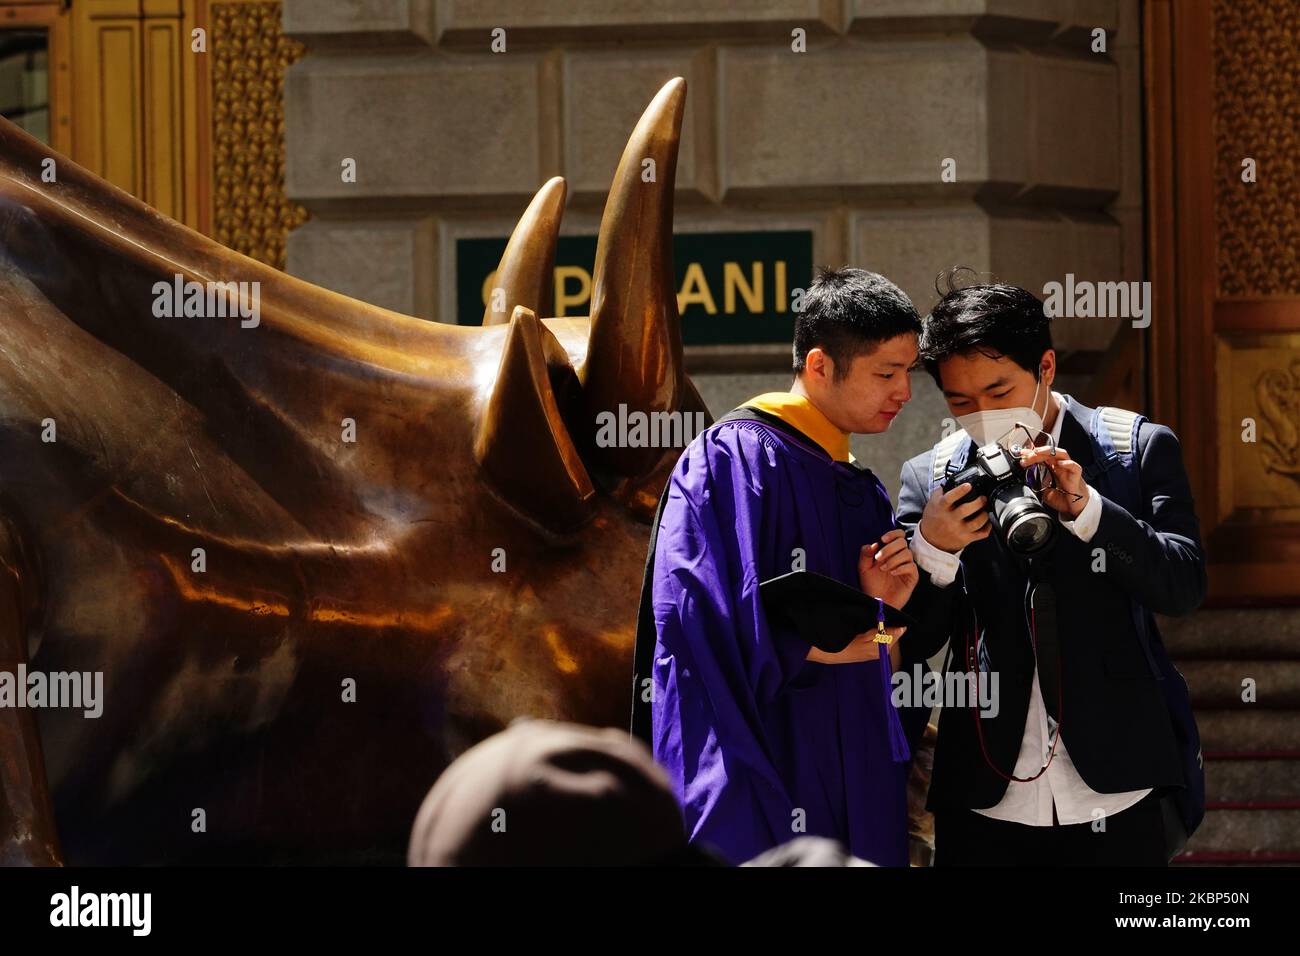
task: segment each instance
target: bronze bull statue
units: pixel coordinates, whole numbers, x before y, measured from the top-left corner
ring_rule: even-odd
[[[157,212],[0,121],[0,674],[9,673],[10,705],[0,707],[0,863],[300,862],[399,861],[419,799],[451,758],[522,714],[623,727],[630,700],[631,652],[649,517],[678,451],[656,447],[602,447],[594,438],[601,411],[698,413],[705,408],[684,373],[671,252],[672,198],[686,83],[678,77],[660,90],[634,130],[615,175],[600,229],[589,318],[546,318],[565,183],[553,178],[534,197],[505,250],[482,328],[420,321],[329,292],[234,253]],[[33,697],[33,675],[103,675],[100,716]],[[193,283],[216,292],[197,316],[158,308],[159,297]],[[233,285],[248,282],[261,298],[256,321],[241,318]]]

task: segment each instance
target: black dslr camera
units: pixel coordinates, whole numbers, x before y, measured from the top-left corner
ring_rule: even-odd
[[[993,524],[1011,551],[1021,557],[1031,558],[1046,552],[1055,541],[1057,522],[1052,511],[1044,505],[1026,482],[1026,473],[1015,454],[995,442],[977,449],[966,467],[948,474],[942,487],[945,492],[969,481],[972,490],[957,503],[964,504],[982,496],[986,497]]]

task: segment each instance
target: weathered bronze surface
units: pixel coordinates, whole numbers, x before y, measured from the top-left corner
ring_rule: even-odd
[[[506,308],[487,312],[483,328],[436,324],[386,311],[289,277],[187,230],[0,121],[0,671],[103,672],[103,716],[91,720],[75,709],[0,709],[0,862],[399,861],[418,802],[441,769],[463,749],[523,714],[622,727],[629,703],[632,640],[647,533],[646,521],[676,450],[596,448],[595,415],[602,410],[693,411],[702,406],[684,375],[672,276],[672,193],[685,83],[676,78],[658,94],[630,138],[604,212],[593,289],[593,318],[537,319],[546,309],[564,182],[546,183],[521,221],[497,273]],[[260,324],[244,328],[239,317],[156,317],[155,283],[184,280],[260,283]],[[652,182],[642,177],[646,157],[657,166]],[[52,158],[58,181],[41,180]]]

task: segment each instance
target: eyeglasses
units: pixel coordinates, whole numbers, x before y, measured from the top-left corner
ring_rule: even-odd
[[[1039,463],[1026,468],[1024,478],[1026,486],[1040,496],[1049,491],[1056,491],[1066,495],[1076,501],[1082,500],[1082,496],[1074,493],[1066,492],[1058,486],[1051,468],[1045,463]],[[1040,450],[1034,436],[1026,426],[1019,422],[1003,436],[998,441],[1014,455],[1024,451],[1034,453]],[[1049,433],[1046,437],[1046,448],[1054,457],[1056,450],[1055,441]],[[1015,437],[1017,432],[1023,432],[1026,440],[1023,444],[1014,442],[1004,443],[1006,439]]]

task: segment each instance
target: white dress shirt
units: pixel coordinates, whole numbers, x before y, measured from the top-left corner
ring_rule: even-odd
[[[1075,768],[1063,740],[1058,743],[1048,770],[1032,782],[1010,782],[1003,798],[993,807],[974,811],[992,818],[1036,826],[1053,825],[1053,808],[1060,824],[1090,823],[1099,818],[1112,816],[1132,806],[1151,792],[1151,788],[1117,793],[1099,793],[1089,788]],[[1020,778],[1032,777],[1047,763],[1056,730],[1055,721],[1047,714],[1035,669],[1020,752],[1012,774]],[[960,551],[955,554],[942,551],[925,540],[918,525],[910,544],[916,561],[938,587],[950,587],[960,566]],[[1102,510],[1099,496],[1089,486],[1086,505],[1074,521],[1062,520],[1062,524],[1084,543],[1089,542],[1097,530]],[[1058,445],[1066,410],[1060,393],[1052,392],[1057,414],[1050,435]]]

